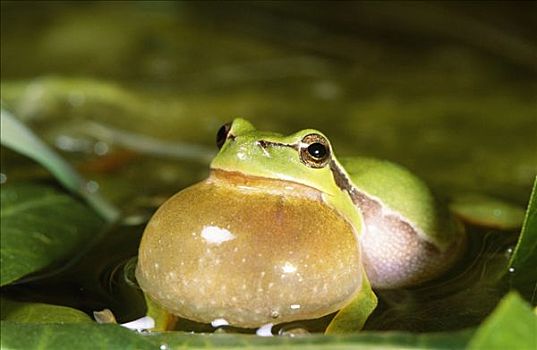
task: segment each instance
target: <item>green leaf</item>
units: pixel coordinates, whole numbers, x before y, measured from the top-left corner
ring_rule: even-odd
[[[362,291],[352,300],[350,304],[346,306],[338,312],[326,329],[325,334],[345,334],[360,331],[363,327],[366,321],[377,305],[377,297],[373,292],[364,270],[362,268]]]
[[[102,228],[103,222],[94,212],[70,196],[46,186],[26,184],[2,184],[0,221],[1,237],[0,256],[1,268],[0,285],[4,285],[44,268],[51,264],[76,255],[88,245]]]
[[[79,195],[87,201],[102,217],[111,222],[116,220],[119,216],[119,211],[111,204],[103,198],[89,186],[89,182],[80,175],[62,158],[41,140],[28,128],[19,120],[6,110],[2,108],[0,116],[1,124],[1,144],[34,160],[49,170],[60,182],[64,186],[69,190]]]
[[[8,321],[22,323],[34,323],[43,324],[58,323],[62,324],[67,323],[92,323],[93,321],[88,315],[81,311],[69,307],[54,305],[39,303],[26,303],[13,301],[2,298],[1,301],[1,319],[4,321]]]
[[[511,259],[506,273],[511,277],[510,281],[512,286],[518,289],[528,299],[534,297],[534,289],[537,284],[537,274],[535,271],[537,264],[537,176],[534,183],[521,233],[518,242]]]
[[[524,219],[524,210],[517,206],[492,197],[479,194],[465,194],[461,195],[457,195],[450,204],[450,210],[456,214],[460,218],[464,221],[475,225],[504,230],[512,230],[520,228]]]
[[[503,299],[495,310],[485,321],[480,327],[469,343],[468,350],[496,349],[501,350],[506,349],[529,350],[533,350],[537,348],[537,317],[532,311],[530,307],[518,294],[511,292]]]
[[[157,349],[161,348],[172,349],[243,349],[247,348],[280,350],[292,348],[317,350],[326,349],[334,350],[345,349],[407,349],[411,348],[432,349],[459,349],[465,346],[472,333],[468,331],[445,333],[417,334],[398,332],[366,332],[348,336],[334,336],[314,335],[294,338],[288,337],[273,337],[267,338],[241,334],[209,334],[203,335],[178,332],[154,333],[146,334],[134,332],[117,325],[105,324],[76,324],[54,325],[18,324],[2,321],[1,326],[1,348],[20,349],[92,349]]]

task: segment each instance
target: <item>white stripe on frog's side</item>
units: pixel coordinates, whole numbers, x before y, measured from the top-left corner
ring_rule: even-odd
[[[464,249],[464,242],[452,242],[446,247],[438,246],[416,226],[411,224],[407,218],[386,206],[380,199],[354,187],[350,180],[350,177],[334,158],[329,165],[337,185],[342,191],[347,192],[362,218],[363,225],[363,231],[359,239],[363,254],[365,271],[373,288],[382,289],[402,288],[418,284],[436,277],[451,267]]]
[[[364,218],[368,215],[367,210],[369,206],[375,206],[381,210],[376,214],[381,218],[390,218],[395,219],[411,227],[414,233],[427,243],[431,244],[432,248],[438,249],[419,228],[414,225],[406,218],[397,212],[393,211],[384,204],[382,200],[371,195],[362,190],[358,190],[352,183],[342,166],[334,159],[332,159],[329,164],[332,173],[336,184],[341,190],[347,192],[353,202],[358,208]]]

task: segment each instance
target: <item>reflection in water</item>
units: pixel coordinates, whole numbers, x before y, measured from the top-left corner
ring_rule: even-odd
[[[454,269],[435,281],[411,289],[376,291],[379,298],[379,306],[366,324],[366,329],[373,330],[399,330],[422,331],[455,330],[461,329],[479,324],[483,318],[491,312],[508,288],[502,275],[506,268],[509,260],[504,254],[505,250],[516,240],[516,235],[498,231],[481,232],[475,228],[468,233],[471,240],[465,259]]]

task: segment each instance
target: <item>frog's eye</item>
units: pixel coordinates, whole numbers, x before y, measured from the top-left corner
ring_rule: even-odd
[[[328,140],[321,135],[317,134],[309,134],[304,137],[300,143],[299,148],[300,154],[300,158],[303,163],[312,168],[321,168],[327,165],[331,158],[330,150],[330,146]]]
[[[229,122],[221,126],[217,133],[216,138],[216,143],[218,148],[220,149],[224,144],[227,139],[229,132],[231,129],[231,122]]]

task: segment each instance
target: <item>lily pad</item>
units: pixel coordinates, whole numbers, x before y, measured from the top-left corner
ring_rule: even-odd
[[[520,228],[524,219],[524,211],[522,208],[495,198],[491,198],[487,196],[475,194],[458,195],[450,205],[450,209],[465,222],[476,225],[503,230],[511,230]]]
[[[83,251],[101,229],[104,223],[98,215],[74,198],[51,187],[33,184],[4,184],[1,190],[1,245],[0,249],[1,269],[0,281],[2,286],[17,280],[24,276],[42,269],[50,265],[72,257]]]
[[[83,312],[75,309],[63,306],[40,303],[29,303],[17,302],[5,299],[1,299],[1,319],[4,321],[8,321],[22,323],[45,324],[56,323],[62,324],[69,323],[91,323],[93,322],[89,316]]]

